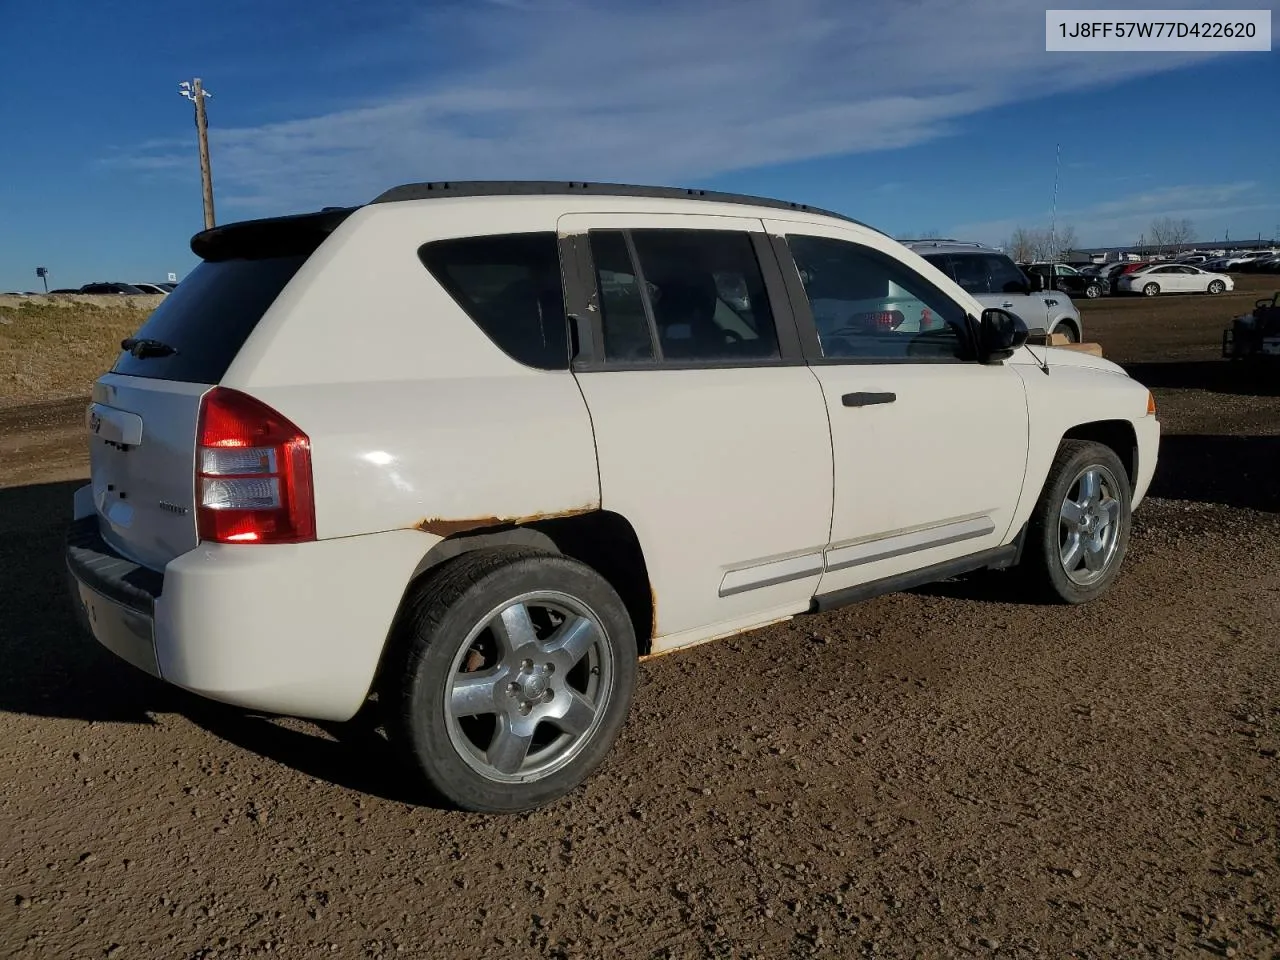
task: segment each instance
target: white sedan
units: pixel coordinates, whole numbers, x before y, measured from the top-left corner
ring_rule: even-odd
[[[1154,296],[1164,293],[1201,293],[1218,294],[1234,289],[1234,281],[1229,275],[1214,273],[1187,264],[1167,264],[1148,267],[1123,275],[1117,283],[1117,290],[1122,293],[1141,293],[1147,296]]]

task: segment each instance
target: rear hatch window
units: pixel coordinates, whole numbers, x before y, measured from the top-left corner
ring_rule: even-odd
[[[344,209],[313,214],[231,224],[197,234],[190,246],[203,260],[153,312],[131,340],[144,346],[124,349],[110,372],[135,377],[217,385],[262,317],[313,252],[352,210]]]
[[[305,255],[262,259],[237,259],[199,264],[155,310],[134,336],[135,341],[154,341],[158,346],[152,349],[121,353],[110,372],[131,376],[193,383],[218,384],[257,323],[306,260]]]

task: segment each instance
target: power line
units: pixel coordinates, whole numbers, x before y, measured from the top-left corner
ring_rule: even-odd
[[[195,122],[197,127],[202,184],[204,224],[206,230],[212,228],[215,224],[213,195],[210,160],[207,132],[207,119],[205,99],[212,96],[203,86],[201,78],[197,77],[191,81],[179,83],[179,94],[194,103]]]

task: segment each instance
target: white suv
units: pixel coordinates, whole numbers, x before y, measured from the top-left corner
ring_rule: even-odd
[[[1029,590],[1070,603],[1090,600],[1109,588],[1125,555],[1132,509],[1143,499],[1155,467],[1160,431],[1150,393],[1114,364],[1079,352],[1025,346],[1026,326],[1008,311],[988,308],[887,235],[837,215],[785,202],[677,189],[553,183],[457,183],[399,186],[364,206],[214,227],[191,240],[202,262],[156,310],[95,386],[88,414],[92,482],[77,492],[67,554],[77,604],[97,640],[136,667],[203,696],[265,712],[344,722],[372,701],[424,785],[463,809],[512,812],[544,804],[572,789],[599,765],[629,713],[637,659],[978,568],[1017,567]]]
[[[1042,329],[1048,333],[1063,335],[1069,342],[1080,343],[1083,337],[1083,326],[1080,313],[1068,294],[1061,290],[1045,289],[1045,278],[1037,272],[1023,270],[1005,253],[979,243],[950,240],[915,240],[905,245],[957,283],[984,307],[997,307],[1015,313],[1032,329]]]

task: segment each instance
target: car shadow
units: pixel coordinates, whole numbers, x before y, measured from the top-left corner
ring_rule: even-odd
[[[1154,389],[1195,389],[1218,393],[1259,396],[1280,396],[1280,358],[1275,362],[1233,362],[1225,360],[1201,360],[1127,363],[1122,365],[1130,376],[1145,386]]]
[[[1160,458],[1148,495],[1156,498],[1187,501],[1275,513],[1280,511],[1280,435],[1260,436],[1165,434],[1161,440]]]
[[[319,725],[329,736],[286,727],[277,720],[212,702],[166,684],[124,663],[96,643],[76,620],[64,559],[64,535],[70,519],[73,492],[83,481],[0,488],[0,581],[6,585],[0,596],[0,712],[94,722],[154,724],[156,713],[175,713],[186,717],[200,728],[243,749],[329,783],[395,801],[419,805],[432,802],[397,763],[391,746],[377,728],[371,711],[364,711],[348,723]]]
[[[1158,464],[1147,497],[1198,503],[1280,514],[1280,436],[1199,435],[1167,434],[1162,437]],[[913,589],[916,594],[984,602],[1012,604],[1035,604],[1040,602],[1023,594],[1014,571],[981,571]]]
[[[6,586],[0,593],[0,711],[103,722],[153,723],[150,711],[173,709],[174,690],[121,662],[86,636],[74,615],[63,551],[65,530],[71,518],[72,494],[83,480],[0,489],[0,578]]]

